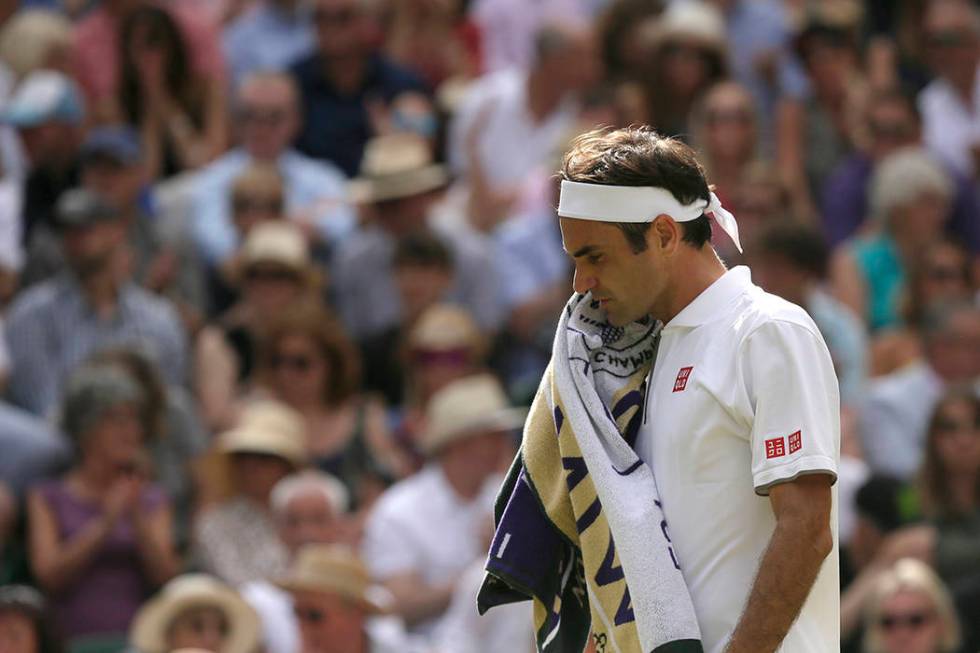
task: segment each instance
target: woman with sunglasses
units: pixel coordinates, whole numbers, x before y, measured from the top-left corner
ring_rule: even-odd
[[[314,466],[337,477],[348,487],[355,509],[366,508],[389,482],[408,473],[408,465],[394,445],[387,428],[385,409],[379,398],[362,394],[360,360],[357,350],[337,321],[318,305],[306,303],[279,314],[267,325],[259,350],[257,379],[263,388],[304,416],[309,434],[309,453]]]
[[[879,577],[865,613],[865,626],[864,653],[957,653],[960,649],[960,628],[949,592],[929,566],[915,559],[902,559]]]

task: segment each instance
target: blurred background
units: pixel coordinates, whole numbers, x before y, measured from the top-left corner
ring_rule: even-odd
[[[559,156],[576,135],[597,126],[649,124],[694,146],[717,193],[739,220],[744,255],[718,237],[717,250],[729,266],[748,264],[756,283],[807,309],[823,333],[836,365],[842,396],[842,457],[839,475],[843,650],[872,653],[975,653],[980,638],[980,9],[965,0],[0,0],[0,573],[0,652],[163,652],[191,646],[220,653],[531,652],[533,639],[527,604],[477,617],[474,604],[490,534],[494,494],[519,442],[521,419],[548,361],[557,316],[572,289],[555,213]]]

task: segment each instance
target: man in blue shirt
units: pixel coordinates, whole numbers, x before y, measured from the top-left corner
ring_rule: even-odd
[[[298,149],[312,157],[328,160],[338,166],[347,176],[355,176],[359,170],[364,146],[374,134],[368,107],[377,102],[387,105],[400,94],[407,91],[424,91],[424,84],[417,75],[396,65],[380,54],[374,38],[375,28],[364,0],[316,0],[313,17],[316,33],[317,48],[314,54],[298,62],[292,69],[300,88],[305,122],[296,142]]]
[[[307,5],[299,0],[263,0],[235,20],[223,31],[222,44],[229,67],[232,81],[237,85],[248,74],[259,71],[284,71],[299,59],[310,54],[314,47],[314,34]]]

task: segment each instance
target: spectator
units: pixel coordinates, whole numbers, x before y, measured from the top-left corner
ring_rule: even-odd
[[[404,350],[407,337],[424,313],[447,296],[454,276],[454,267],[450,252],[438,236],[426,231],[406,235],[398,241],[392,259],[395,282],[404,313],[402,322],[361,343],[365,390],[381,393],[390,407],[398,407],[404,403],[408,361],[404,360]]]
[[[980,149],[980,127],[977,117],[980,112],[980,14],[975,6],[961,0],[945,0],[929,4],[924,19],[928,63],[937,77],[919,95],[919,106],[923,117],[924,138],[926,145],[959,173],[976,181],[978,168],[977,159]]]
[[[865,618],[866,632],[863,653],[904,653],[910,651],[921,651],[925,653],[956,653],[960,644],[960,629],[948,591],[928,566],[916,560],[905,559],[899,561],[879,579],[875,592],[868,605]]]
[[[19,496],[33,483],[61,471],[63,466],[69,461],[69,448],[62,435],[53,430],[48,423],[27,412],[5,402],[0,402],[0,449],[5,453],[0,459],[0,479]]]
[[[177,572],[178,562],[173,547],[172,511],[162,489],[146,480],[152,476],[145,448],[145,434],[140,416],[143,398],[138,386],[119,371],[97,368],[81,368],[68,383],[63,404],[62,425],[78,450],[72,467],[63,478],[38,485],[29,495],[28,512],[30,560],[37,582],[52,599],[59,624],[72,643],[123,637],[134,614],[150,591],[170,579]]]
[[[313,18],[316,30],[317,50],[310,56],[299,61],[292,69],[300,88],[305,121],[297,139],[297,147],[307,155],[332,162],[348,176],[354,176],[360,168],[364,148],[373,133],[368,106],[375,101],[386,105],[403,92],[424,90],[421,80],[413,73],[393,63],[380,53],[374,38],[375,20],[364,0],[315,0]]]
[[[62,653],[64,646],[49,612],[43,596],[33,588],[21,585],[0,586],[0,640],[6,653]]]
[[[227,120],[223,85],[198,74],[189,61],[189,54],[174,18],[164,9],[151,5],[144,5],[127,14],[120,27],[119,52],[119,85],[113,100],[107,100],[101,111],[110,122],[124,122],[138,129],[143,142],[146,168],[150,179],[167,178],[181,172],[201,167],[224,151],[226,144]]]
[[[353,236],[339,254],[334,265],[337,307],[349,333],[363,341],[405,321],[404,309],[400,304],[391,269],[392,256],[398,239],[429,226],[451,252],[456,272],[450,296],[471,310],[483,329],[494,331],[501,319],[494,268],[490,255],[490,245],[483,237],[447,226],[430,219],[430,208],[447,180],[445,169],[432,163],[431,153],[419,137],[407,134],[396,134],[374,140],[368,147],[363,175],[354,188],[355,194],[363,200],[368,226]]]
[[[22,226],[25,242],[30,243],[34,228],[39,224],[50,225],[54,224],[54,204],[60,194],[78,183],[77,156],[82,137],[80,126],[84,116],[81,96],[73,82],[61,73],[40,69],[30,74],[20,83],[2,111],[3,122],[14,127],[18,130],[27,160],[27,169],[23,187]]]
[[[120,47],[122,25],[134,12],[151,4],[152,0],[102,0],[75,25],[73,57],[75,76],[84,90],[89,106],[99,108],[115,97],[121,84],[120,73],[120,55],[124,52]],[[181,41],[186,44],[187,70],[210,86],[221,88],[224,84],[224,62],[217,37],[206,13],[200,11],[201,0],[190,5],[167,7],[177,24]]]
[[[735,82],[725,81],[712,86],[706,93],[693,117],[692,134],[707,174],[715,188],[715,192],[724,204],[728,204],[735,195],[748,165],[754,161],[758,154],[758,119],[752,97],[745,88]]]
[[[382,624],[374,617],[387,611],[384,595],[371,585],[371,580],[363,564],[351,550],[339,545],[310,545],[300,550],[289,572],[278,584],[292,594],[295,612],[301,635],[301,650],[322,653],[395,653],[407,650],[396,629],[393,642],[390,624]]]
[[[237,87],[247,76],[260,71],[285,71],[298,60],[307,56],[314,50],[315,36],[308,5],[300,0],[261,0],[238,16],[225,27],[222,39],[223,50],[229,66],[232,84]]]
[[[220,435],[217,441],[215,462],[219,473],[210,477],[224,476],[229,484],[230,496],[216,505],[207,508],[199,515],[195,528],[195,537],[203,567],[234,586],[253,580],[274,577],[285,569],[287,553],[278,537],[271,513],[270,494],[276,483],[306,464],[307,435],[302,417],[290,408],[273,400],[258,400],[245,407],[237,427]]]
[[[451,125],[448,157],[454,172],[470,184],[472,193],[516,194],[523,181],[533,170],[554,158],[573,125],[578,105],[578,96],[596,82],[600,73],[593,33],[587,27],[553,22],[541,26],[535,34],[533,63],[529,70],[509,69],[481,78],[470,88]]]
[[[972,286],[970,272],[970,258],[966,251],[954,241],[943,240],[925,247],[909,274],[903,313],[906,322],[911,325],[921,325],[931,313],[945,305],[970,302],[975,291]]]
[[[869,230],[865,220],[868,215],[868,193],[869,181],[879,163],[900,149],[921,145],[920,115],[912,97],[897,88],[879,90],[868,98],[860,129],[864,143],[862,149],[853,153],[837,166],[829,176],[821,192],[821,218],[824,230],[830,244],[835,246],[851,235]],[[955,186],[951,217],[946,229],[950,234],[962,239],[974,251],[980,251],[980,230],[976,218],[980,210],[979,197],[972,180],[944,165]]]
[[[231,188],[236,178],[252,163],[274,165],[282,177],[284,189],[284,214],[301,224],[315,242],[336,243],[354,228],[355,216],[345,201],[346,191],[344,175],[332,165],[312,160],[289,147],[301,125],[296,85],[290,77],[275,73],[255,73],[244,78],[237,90],[236,107],[240,144],[199,172],[193,180],[192,217],[191,230],[202,256],[210,266],[225,264],[240,244],[241,234],[236,232],[232,221]]]
[[[724,18],[714,6],[700,0],[669,4],[662,17],[648,38],[649,66],[642,82],[645,112],[640,120],[654,126],[660,133],[691,139],[689,117],[693,108],[710,87],[727,76],[727,59]]]
[[[286,477],[274,487],[271,496],[271,503],[280,538],[288,551],[290,559],[294,561],[299,551],[307,545],[338,543],[343,537],[343,520],[349,505],[349,495],[341,482],[328,474],[315,471],[306,471]],[[258,613],[262,623],[266,653],[294,653],[299,650],[299,628],[293,609],[291,596],[268,579],[246,583],[242,588],[242,595]]]
[[[226,428],[234,422],[237,400],[250,386],[255,365],[255,352],[259,336],[269,322],[291,306],[304,302],[318,302],[320,279],[310,260],[308,244],[295,225],[274,221],[255,226],[249,234],[234,267],[234,277],[240,291],[240,299],[213,324],[208,326],[199,333],[195,356],[196,385],[205,422],[214,429]]]
[[[37,414],[44,414],[57,400],[64,380],[71,369],[94,352],[113,346],[132,345],[147,349],[169,383],[182,384],[185,380],[185,334],[172,306],[131,283],[124,269],[126,225],[116,210],[91,191],[77,189],[65,193],[59,201],[57,218],[69,270],[55,278],[37,285],[19,296],[10,310],[6,331],[14,364],[9,396],[15,403]]]
[[[408,465],[394,445],[389,434],[384,406],[377,398],[362,394],[360,386],[361,365],[357,350],[332,316],[316,306],[304,305],[282,313],[271,320],[263,334],[257,371],[257,379],[276,398],[300,413],[306,421],[308,452],[311,465],[331,474],[343,482],[356,509],[366,511],[380,492],[391,482],[408,473]]]
[[[373,577],[389,589],[395,598],[394,612],[403,618],[413,634],[431,637],[440,618],[448,607],[460,574],[485,551],[484,530],[507,451],[508,432],[523,421],[509,406],[498,381],[487,375],[477,375],[450,384],[432,398],[427,409],[427,426],[421,445],[432,461],[422,472],[394,486],[383,495],[368,520],[363,551]],[[442,528],[432,529],[430,524],[440,524]]]
[[[907,272],[923,247],[939,240],[948,217],[952,193],[952,183],[942,168],[920,149],[908,149],[893,154],[876,168],[871,184],[870,213],[880,227],[879,231],[853,241],[850,247],[839,249],[832,262],[831,277],[836,296],[863,318],[872,332],[899,325],[901,321],[901,300]]]
[[[130,644],[140,653],[166,653],[182,649],[192,649],[214,653],[257,653],[260,649],[260,633],[257,614],[234,590],[207,574],[185,574],[170,581],[162,588],[156,597],[145,604],[137,614],[130,632]]]
[[[846,407],[856,408],[860,403],[867,376],[867,340],[863,323],[850,309],[832,296],[825,288],[828,252],[820,233],[811,227],[795,222],[779,222],[771,224],[759,236],[756,249],[757,258],[752,267],[760,283],[766,290],[805,308],[814,320],[825,340],[830,351],[839,380],[841,401]]]
[[[597,18],[596,25],[605,77],[613,83],[628,81],[639,81],[645,74],[648,64],[646,54],[646,37],[655,27],[665,4],[657,0],[609,0]]]
[[[920,468],[924,453],[928,422],[946,384],[973,383],[980,375],[980,309],[966,304],[937,307],[924,322],[921,337],[925,356],[887,375],[873,380],[868,386],[861,410],[859,424],[865,459],[873,471],[909,481]]]

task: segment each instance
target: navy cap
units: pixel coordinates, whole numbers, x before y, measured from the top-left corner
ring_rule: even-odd
[[[108,126],[92,129],[81,148],[81,156],[84,161],[102,157],[109,158],[123,165],[131,165],[140,161],[142,154],[140,140],[135,130],[126,126]]]

